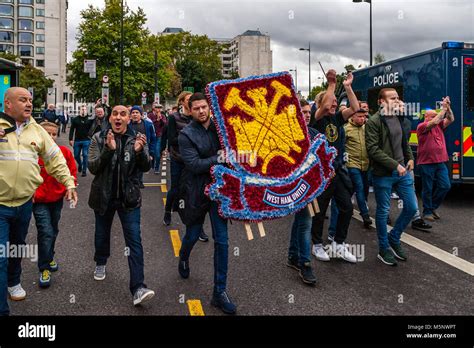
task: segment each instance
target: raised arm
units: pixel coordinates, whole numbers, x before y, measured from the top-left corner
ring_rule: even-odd
[[[318,121],[322,119],[326,115],[327,115],[332,106],[335,96],[335,91],[337,82],[336,75],[336,71],[331,68],[326,75],[328,83],[328,87],[325,95],[320,106],[319,104],[315,116],[315,120]]]
[[[346,121],[360,109],[359,105],[359,101],[352,88],[353,79],[354,79],[352,72],[349,72],[344,82],[343,83],[346,93],[350,103],[350,108],[348,108],[342,111],[342,115],[343,117]]]

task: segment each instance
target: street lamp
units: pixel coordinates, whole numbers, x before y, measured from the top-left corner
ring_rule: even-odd
[[[354,4],[355,3],[361,3],[366,2],[364,3],[369,3],[370,7],[370,66],[374,65],[373,64],[373,38],[372,19],[372,0],[352,0]]]
[[[308,48],[301,48],[298,50],[303,51],[308,51],[309,55],[309,92],[308,97],[311,93],[311,46],[309,41],[309,45]]]
[[[120,102],[122,106],[124,103],[124,2],[125,1],[121,0],[121,30],[120,51],[121,67],[120,72]]]
[[[289,72],[295,72],[295,84],[296,90],[298,93],[298,78],[297,67],[294,68],[296,69],[289,69]]]

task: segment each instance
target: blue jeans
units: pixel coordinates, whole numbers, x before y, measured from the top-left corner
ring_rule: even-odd
[[[216,202],[211,202],[209,214],[212,228],[212,234],[214,241],[214,294],[219,294],[226,290],[228,263],[228,233],[227,220],[221,218],[218,212],[218,206]],[[188,261],[192,250],[197,241],[202,230],[202,224],[196,224],[198,225],[186,226],[186,233],[182,241],[182,245],[180,251],[180,260]]]
[[[401,178],[396,170],[395,170],[390,177],[373,176],[374,190],[377,205],[376,212],[376,226],[379,242],[379,246],[380,250],[385,250],[389,248],[389,242],[395,245],[400,245],[400,239],[403,232],[411,221],[417,210],[417,200],[413,184],[414,182],[412,176],[408,173]],[[388,235],[387,228],[387,221],[390,209],[391,199],[391,195],[393,187],[403,202],[403,209],[395,224],[393,229]]]
[[[292,228],[290,241],[289,252],[289,258],[297,258],[300,266],[306,263],[311,262],[311,231],[312,219],[309,213],[308,208],[306,208],[295,214],[295,216]]]
[[[90,140],[85,140],[83,141],[75,141],[74,144],[74,157],[76,161],[78,164],[78,171],[82,171],[82,173],[86,173],[87,172],[88,160],[89,149],[91,142]],[[82,160],[81,157],[81,151],[82,153]]]
[[[368,216],[369,213],[367,203],[369,186],[368,183],[368,172],[361,171],[360,169],[353,168],[349,168],[348,171],[355,190],[356,198],[358,206],[361,216]]]
[[[117,203],[111,205],[103,216],[95,212],[96,221],[95,232],[95,254],[94,259],[97,265],[106,265],[107,260],[110,256],[110,239],[112,223],[116,212],[118,213],[121,222],[125,240],[125,244],[128,249],[128,261],[130,272],[130,290],[133,295],[140,287],[147,287],[144,283],[144,257],[141,237],[140,222],[140,207],[130,211],[126,211]]]
[[[160,168],[161,152],[161,137],[157,137],[155,146],[154,167],[155,172],[159,172]]]
[[[167,194],[167,198],[165,210],[167,212],[171,212],[175,205],[175,201],[178,194],[181,175],[184,168],[184,164],[175,160],[171,159],[170,164],[170,171],[171,185],[170,189]]]
[[[39,253],[38,262],[38,267],[40,272],[50,269],[50,262],[54,260],[55,248],[55,244],[59,231],[59,223],[63,206],[63,199],[53,203],[38,203],[33,205],[33,213],[35,218],[38,235],[37,238]]]
[[[21,206],[13,208],[0,205],[0,244],[5,252],[7,252],[7,244],[19,246],[26,244],[26,238],[32,214],[32,200]],[[3,252],[0,256],[0,316],[9,315],[8,296],[8,292],[7,287],[12,287],[20,284],[21,272],[21,257],[17,258],[7,258]]]
[[[328,235],[333,237],[334,238],[335,238],[337,227],[337,223],[339,216],[339,209],[338,211],[336,200],[333,198],[331,201],[331,208],[330,221],[330,225],[328,229]]]
[[[445,163],[439,163],[435,164],[425,164],[419,165],[422,181],[422,198],[424,211],[424,215],[432,215],[434,210],[438,209],[447,194],[451,189],[451,185],[449,177],[448,169]]]

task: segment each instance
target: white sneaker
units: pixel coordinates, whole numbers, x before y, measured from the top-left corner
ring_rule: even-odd
[[[329,256],[324,249],[323,245],[321,244],[316,244],[318,245],[313,245],[312,252],[314,256],[315,256],[317,260],[326,262],[330,261],[330,257]]]
[[[349,252],[345,243],[339,244],[338,244],[334,242],[332,245],[332,255],[336,255],[334,257],[341,258],[346,261],[352,263],[357,263],[357,259],[356,258],[353,254]]]
[[[8,290],[10,298],[13,301],[21,301],[25,299],[26,297],[26,291],[22,288],[21,284],[19,284],[13,287],[8,287]]]

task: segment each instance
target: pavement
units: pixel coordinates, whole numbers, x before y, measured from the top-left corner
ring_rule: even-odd
[[[375,229],[365,229],[356,214],[351,224],[347,242],[357,251],[360,262],[353,265],[338,259],[325,263],[313,259],[313,267],[318,280],[316,286],[311,287],[302,283],[297,272],[286,266],[292,217],[264,223],[266,236],[261,238],[256,225],[252,225],[254,239],[249,241],[242,223],[235,222],[229,226],[229,257],[228,294],[237,305],[239,315],[305,316],[374,315],[472,315],[474,308],[472,289],[474,273],[474,186],[463,186],[452,190],[439,212],[443,218],[434,224],[431,234],[407,229],[406,236],[408,244],[403,243],[410,259],[396,267],[388,267],[376,259],[378,248]],[[63,210],[56,250],[56,259],[61,269],[52,275],[52,286],[45,290],[38,288],[39,273],[35,262],[27,259],[23,261],[22,285],[28,293],[26,301],[11,303],[11,315],[49,316],[54,315],[140,316],[147,315],[166,315],[179,316],[202,315],[218,316],[224,314],[210,305],[213,285],[213,242],[197,244],[190,258],[191,277],[186,280],[180,278],[177,271],[178,259],[174,253],[186,231],[177,214],[173,214],[173,223],[170,227],[163,226],[164,200],[169,184],[169,163],[165,159],[164,174],[155,175],[152,171],[144,176],[149,186],[144,189],[141,226],[145,260],[145,282],[157,295],[143,307],[134,307],[129,289],[129,272],[123,235],[118,217],[114,222],[111,241],[111,255],[107,267],[107,279],[102,282],[94,281],[94,213],[86,204],[93,176],[79,177],[79,205],[73,210],[66,203]],[[27,243],[36,244],[37,231],[32,217]],[[399,213],[398,202],[393,200],[391,217],[394,222]],[[375,209],[373,193],[370,197],[370,214],[374,217]],[[208,218],[204,227],[208,235],[212,235]],[[66,144],[65,134],[58,143]]]

